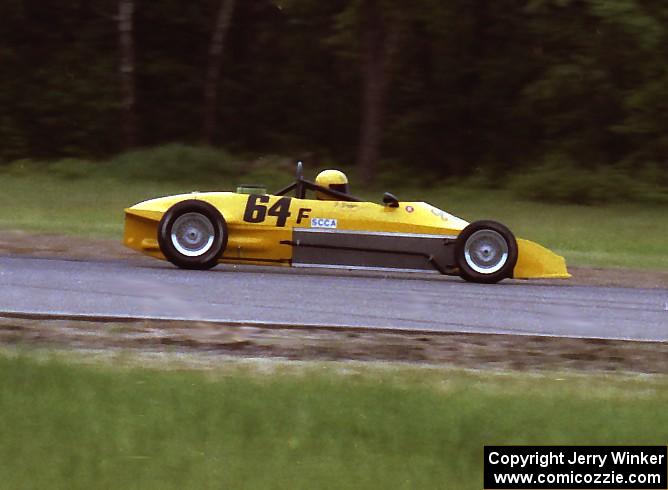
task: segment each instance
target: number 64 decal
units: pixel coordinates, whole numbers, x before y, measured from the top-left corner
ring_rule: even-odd
[[[267,215],[277,217],[276,227],[285,227],[287,219],[291,214],[289,210],[291,201],[291,198],[285,197],[281,198],[270,207],[266,207],[271,197],[267,195],[250,195],[244,213],[243,220],[250,223],[261,223],[265,221]]]

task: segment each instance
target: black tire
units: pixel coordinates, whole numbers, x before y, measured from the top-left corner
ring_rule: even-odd
[[[505,226],[498,222],[485,220],[471,223],[460,233],[455,244],[455,256],[460,275],[465,281],[480,283],[496,283],[506,278],[511,277],[518,258],[518,249],[517,242],[512,232]]]
[[[228,235],[226,222],[220,212],[213,206],[207,202],[196,200],[186,200],[173,205],[163,216],[158,227],[158,240],[161,251],[170,262],[180,268],[200,270],[210,269],[216,265],[227,244]]]

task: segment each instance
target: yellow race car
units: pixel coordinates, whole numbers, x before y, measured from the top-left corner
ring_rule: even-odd
[[[180,268],[205,270],[222,263],[425,272],[433,272],[460,276],[469,282],[494,283],[506,278],[569,278],[564,258],[533,242],[516,238],[506,226],[494,221],[478,221],[470,223],[424,202],[402,202],[390,193],[384,194],[382,204],[363,201],[349,194],[347,176],[336,170],[327,170],[320,173],[314,182],[305,179],[299,162],[295,183],[271,195],[258,186],[241,186],[234,192],[212,192],[177,195],[148,200],[125,209],[125,245],[148,255],[169,261]]]

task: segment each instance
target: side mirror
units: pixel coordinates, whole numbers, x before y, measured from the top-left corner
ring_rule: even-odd
[[[387,206],[392,208],[396,208],[399,207],[399,202],[398,198],[394,195],[388,192],[386,192],[383,196],[382,202]]]

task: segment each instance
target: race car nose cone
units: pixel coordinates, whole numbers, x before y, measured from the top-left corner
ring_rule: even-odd
[[[519,253],[518,261],[515,267],[513,277],[526,279],[535,278],[568,278],[572,276],[567,271],[565,259],[542,246],[532,241],[522,239],[518,239]]]

